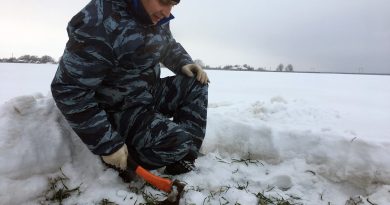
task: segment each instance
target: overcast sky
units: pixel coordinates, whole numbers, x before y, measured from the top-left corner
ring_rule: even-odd
[[[174,8],[173,13],[177,18],[170,24],[175,37],[195,59],[201,59],[206,64],[213,66],[232,64],[247,64],[257,67],[264,67],[268,69],[274,69],[280,63],[293,65],[296,70],[323,71],[356,72],[360,71],[390,73],[390,0],[384,0],[241,0],[182,0],[180,4]],[[62,54],[67,39],[66,26],[71,17],[84,7],[88,0],[0,0],[0,22],[1,28],[0,35],[0,57],[20,56],[26,54],[42,55],[47,54],[57,58]]]

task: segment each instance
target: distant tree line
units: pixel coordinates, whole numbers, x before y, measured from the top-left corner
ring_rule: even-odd
[[[54,64],[58,63],[52,57],[47,55],[42,55],[44,56],[40,57],[33,55],[24,55],[17,58],[13,57],[8,58],[4,58],[0,59],[0,62],[5,63],[27,63],[40,64],[44,64],[49,63]]]
[[[289,63],[286,67],[282,64],[279,64],[276,68],[275,70],[268,70],[262,67],[255,68],[247,64],[241,65],[230,65],[214,67],[208,66],[210,65],[205,65],[202,60],[196,59],[198,60],[194,60],[195,63],[202,66],[203,68],[213,70],[227,70],[246,71],[268,71],[287,72],[293,72],[294,70],[293,66],[290,64]]]
[[[293,72],[293,66],[290,64],[288,64],[285,68],[283,64],[279,64],[276,69],[276,71],[281,72],[285,71],[286,72]]]
[[[288,72],[293,72],[294,70],[293,66],[290,63],[286,66],[282,65],[284,64],[279,64],[276,68],[275,70],[268,70],[262,67],[255,68],[247,64],[241,65],[228,65],[224,66],[212,67],[208,65],[204,65],[206,64],[201,60],[197,59],[193,61],[199,65],[206,69],[215,70],[225,70],[246,71],[267,71]],[[13,57],[9,58],[4,58],[0,59],[0,62],[5,63],[28,63],[41,64],[45,64],[49,63],[54,64],[59,63],[53,59],[51,56],[45,55],[41,57],[40,57],[33,55],[24,55],[17,58]]]

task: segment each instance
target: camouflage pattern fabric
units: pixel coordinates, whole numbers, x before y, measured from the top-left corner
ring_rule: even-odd
[[[206,129],[207,107],[207,85],[203,85],[196,80],[182,75],[178,75],[165,78],[160,81],[155,92],[155,104],[144,112],[137,116],[132,115],[133,109],[114,115],[115,124],[120,126],[119,129],[123,135],[128,137],[126,142],[129,148],[129,153],[143,166],[150,169],[158,168],[175,162],[185,157],[195,159],[202,144],[205,134]]]
[[[144,19],[145,11],[130,4],[139,0],[93,0],[72,19],[67,28],[69,39],[62,57],[56,74],[51,85],[52,93],[57,105],[73,129],[93,153],[97,155],[108,155],[116,151],[125,143],[129,145],[131,153],[135,155],[141,163],[155,167],[161,166],[171,163],[189,153],[195,153],[199,150],[205,134],[207,101],[207,86],[201,85],[192,78],[185,77],[180,72],[182,66],[193,63],[192,59],[180,44],[173,38],[169,28],[169,21],[172,17],[167,18],[157,25],[152,25]],[[176,77],[160,79],[160,62],[176,74]],[[168,119],[173,116],[173,121]]]

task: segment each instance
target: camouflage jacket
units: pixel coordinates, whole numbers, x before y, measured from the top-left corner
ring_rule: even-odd
[[[180,44],[175,41],[169,28],[169,18],[163,20],[156,25],[152,25],[143,7],[139,5],[139,0],[92,0],[88,5],[72,18],[68,25],[67,30],[69,38],[63,55],[60,61],[58,69],[51,86],[52,93],[58,107],[73,129],[93,153],[99,155],[107,155],[112,153],[122,146],[125,139],[114,128],[108,118],[108,112],[118,112],[136,106],[146,106],[153,103],[153,90],[160,77],[160,62],[178,75],[182,66],[193,62],[191,58]]]

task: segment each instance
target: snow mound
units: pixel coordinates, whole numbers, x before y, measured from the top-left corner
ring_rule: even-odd
[[[342,121],[339,112],[308,105],[303,101],[298,101],[276,96],[264,101],[237,103],[229,103],[223,102],[210,105],[208,117],[208,128],[202,150],[206,155],[195,161],[199,171],[176,177],[189,183],[183,197],[187,203],[202,204],[217,204],[238,201],[242,204],[257,204],[260,193],[289,198],[295,197],[305,204],[317,204],[327,200],[340,204],[354,196],[363,196],[373,198],[378,202],[388,202],[390,198],[388,192],[390,180],[390,143],[384,139],[382,142],[367,140],[351,129],[338,127]],[[50,96],[33,95],[19,97],[9,101],[0,108],[0,202],[6,204],[38,204],[47,189],[48,178],[63,172],[70,178],[70,187],[81,186],[82,194],[65,200],[64,204],[97,204],[103,197],[119,204],[131,204],[144,202],[143,194],[130,191],[118,177],[116,172],[104,168],[98,157],[92,154],[69,127]],[[143,187],[142,183],[135,182],[136,186]],[[147,187],[145,189],[153,193],[157,192]],[[15,193],[21,193],[20,197],[15,197]],[[315,119],[322,121],[320,126]],[[160,176],[161,170],[156,170]]]
[[[68,126],[63,117],[60,113],[51,97],[45,97],[40,94],[34,95],[23,96],[12,99],[5,103],[0,109],[0,202],[7,204],[18,204],[40,197],[47,187],[47,180],[50,175],[57,173],[60,169],[70,165],[74,167],[74,170],[79,171],[78,176],[82,177],[84,172],[94,173],[92,166],[98,167],[99,163],[90,163],[98,160],[86,148],[79,139]],[[15,197],[15,193],[22,193],[19,197]]]
[[[301,106],[303,102],[290,102],[276,95],[267,102],[256,102],[251,104],[227,105],[223,106],[213,105],[209,112],[207,136],[203,146],[203,152],[212,153],[216,152],[225,157],[233,156],[239,158],[246,158],[250,155],[251,159],[263,160],[267,163],[275,165],[296,159],[303,159],[306,163],[314,168],[314,172],[334,182],[348,182],[360,188],[365,188],[373,184],[390,184],[390,142],[373,142],[357,136],[355,132],[347,132],[333,131],[335,124],[340,122],[338,112],[326,112],[317,107]],[[316,121],[304,121],[299,118],[304,115],[317,119],[321,118],[322,125],[316,125]],[[328,121],[333,123],[325,123]]]
[[[9,101],[1,110],[0,127],[1,125],[0,152],[0,164],[2,164],[0,171],[1,176],[6,176],[15,179],[22,179],[33,175],[46,174],[57,170],[65,163],[70,160],[70,139],[64,138],[62,133],[59,121],[60,115],[56,109],[53,101],[49,99],[45,99],[41,96],[22,96]]]

